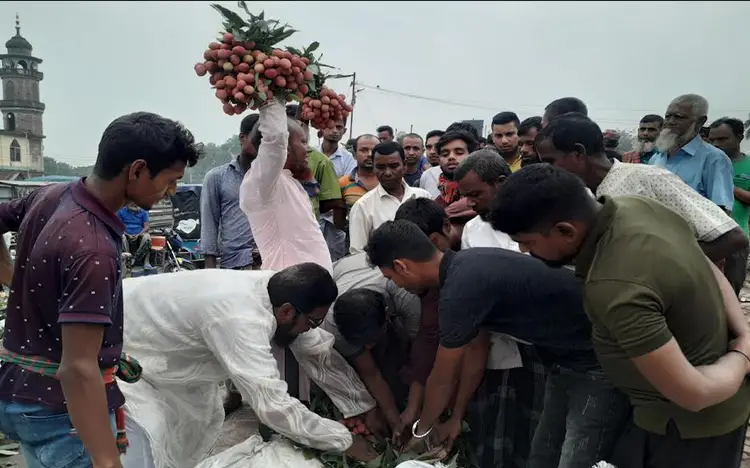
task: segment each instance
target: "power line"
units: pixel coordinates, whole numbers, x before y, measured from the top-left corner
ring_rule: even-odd
[[[485,110],[496,111],[499,107],[510,108],[523,108],[532,109],[537,113],[547,105],[508,105],[489,107],[485,104],[472,101],[460,101],[421,95],[410,93],[384,88],[378,85],[372,85],[357,81],[357,85],[369,89],[385,93],[409,98],[429,101],[458,106]],[[605,111],[626,112],[653,113],[654,110],[619,108],[593,108],[589,107],[589,111]],[[711,112],[726,114],[731,114],[738,113],[744,115],[749,112],[746,110],[719,109]],[[609,119],[609,121],[616,121],[621,119]]]

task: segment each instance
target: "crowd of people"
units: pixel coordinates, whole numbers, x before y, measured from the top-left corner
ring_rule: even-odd
[[[750,410],[750,329],[737,298],[747,273],[750,161],[739,149],[745,133],[741,120],[725,117],[707,125],[708,101],[699,95],[682,95],[670,102],[663,116],[650,113],[641,119],[633,152],[617,152],[618,135],[595,124],[582,100],[568,96],[551,102],[540,116],[521,121],[513,111],[498,112],[485,139],[466,121],[426,133],[397,135],[386,124],[343,145],[346,120],[319,131],[320,145],[313,147],[298,108],[272,100],[240,124],[241,155],[207,173],[201,196],[201,245],[206,257],[205,270],[123,279],[121,248],[123,237],[142,258],[148,248],[148,209],[175,188],[185,169],[197,163],[202,148],[180,123],[149,113],[128,114],[112,122],[103,133],[93,174],[74,183],[49,185],[0,207],[0,233],[18,232],[16,262],[0,248],[0,282],[10,288],[5,338],[0,355],[0,431],[21,443],[28,467],[173,468],[217,466],[210,451],[221,434],[225,416],[245,405],[270,429],[302,445],[368,462],[379,456],[370,440],[308,409],[316,391],[327,395],[345,419],[361,417],[373,437],[390,440],[400,450],[422,453],[451,448],[466,428],[479,467],[589,468],[603,460],[619,468],[739,468]],[[257,427],[231,451],[234,462],[254,457],[262,440]]]

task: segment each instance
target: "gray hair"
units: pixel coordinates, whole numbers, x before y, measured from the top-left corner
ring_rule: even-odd
[[[708,109],[709,105],[707,100],[702,96],[695,94],[687,94],[676,97],[669,105],[678,104],[686,104],[691,106],[691,116],[695,118],[706,117],[708,114]]]
[[[484,183],[493,183],[503,176],[510,176],[512,173],[510,166],[505,159],[496,152],[488,149],[481,149],[472,153],[463,161],[459,165],[455,171],[454,178],[458,181],[467,175],[470,171],[474,171]]]

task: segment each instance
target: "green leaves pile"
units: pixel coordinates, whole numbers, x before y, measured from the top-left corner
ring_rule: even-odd
[[[341,453],[332,453],[319,451],[293,443],[302,450],[307,458],[317,458],[325,468],[394,468],[405,461],[416,460],[431,463],[439,461],[429,454],[401,453],[397,452],[390,441],[386,440],[375,444],[375,448],[381,455],[377,458],[367,463],[354,460]],[[441,463],[451,468],[474,468],[478,466],[471,446],[468,439],[468,430],[465,430],[455,443],[449,460]],[[320,391],[316,391],[311,396],[310,409],[323,417],[337,421],[344,418],[327,395]],[[269,440],[274,433],[263,425],[260,430],[264,440]]]

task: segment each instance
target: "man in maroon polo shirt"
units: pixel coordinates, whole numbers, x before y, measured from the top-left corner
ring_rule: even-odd
[[[175,187],[185,168],[198,162],[199,150],[191,133],[178,123],[150,113],[140,112],[117,118],[106,129],[99,144],[97,160],[91,175],[71,184],[55,184],[40,188],[26,197],[0,205],[0,233],[17,232],[18,243],[9,299],[0,373],[0,431],[20,443],[29,468],[60,466],[71,468],[108,468],[121,466],[113,428],[113,412],[124,404],[124,397],[114,382],[106,383],[105,372],[118,365],[122,349],[123,325],[121,242],[124,227],[115,213],[129,201],[147,210]]]

